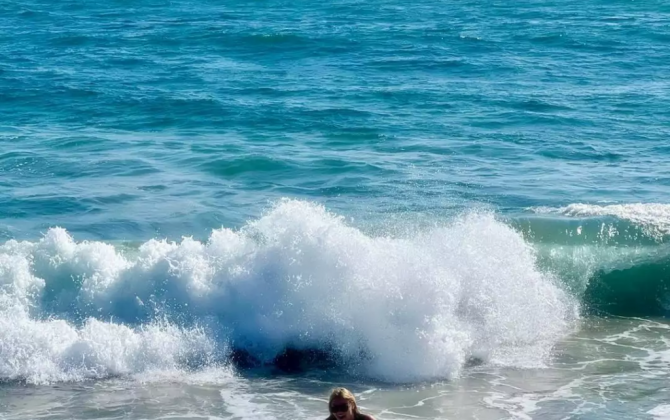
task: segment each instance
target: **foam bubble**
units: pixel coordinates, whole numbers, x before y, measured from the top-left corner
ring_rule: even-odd
[[[0,310],[3,315],[1,377],[28,378],[32,381],[77,379],[207,364],[231,345],[244,348],[260,359],[269,360],[287,346],[327,350],[345,365],[363,374],[390,381],[410,381],[454,377],[471,357],[506,365],[541,365],[555,341],[570,330],[577,315],[575,301],[558,286],[557,279],[537,268],[533,250],[517,232],[488,213],[473,213],[456,219],[452,224],[401,238],[369,236],[320,206],[303,201],[283,200],[262,217],[239,230],[221,229],[213,231],[207,243],[185,238],[178,243],[152,239],[130,253],[103,242],[76,242],[64,229],[54,228],[38,242],[8,242],[0,247]]]

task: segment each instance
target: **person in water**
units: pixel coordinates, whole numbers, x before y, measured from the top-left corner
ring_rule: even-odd
[[[329,408],[330,416],[325,420],[376,420],[372,416],[360,413],[354,396],[348,389],[339,387],[334,389],[331,393],[329,400]]]

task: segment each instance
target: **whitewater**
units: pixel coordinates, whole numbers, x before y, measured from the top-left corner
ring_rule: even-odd
[[[333,357],[333,363],[374,379],[404,382],[454,378],[470,359],[501,365],[539,366],[555,341],[573,328],[578,317],[576,301],[563,290],[554,276],[536,269],[533,251],[519,234],[489,214],[467,215],[451,224],[404,238],[368,236],[319,206],[300,201],[285,201],[239,230],[216,229],[205,243],[187,237],[178,243],[152,239],[136,248],[74,240],[64,229],[51,228],[39,242],[8,241],[0,250],[2,287],[1,377],[35,383],[111,377],[162,369],[187,369],[197,365],[226,364],[231,349],[246,350],[261,362],[270,362],[287,348],[323,350]]]
[[[51,409],[23,401],[29,388],[29,400],[64,389],[75,395],[92,393],[106,405],[121,397],[118,410],[134,406],[140,397],[139,416],[273,419],[297,412],[307,418],[318,418],[328,388],[344,382],[361,394],[363,404],[383,418],[438,418],[445,409],[466,416],[529,418],[549,412],[579,416],[615,409],[634,416],[638,410],[612,404],[618,392],[643,392],[662,388],[670,372],[670,340],[665,338],[670,326],[658,318],[621,318],[632,310],[645,317],[668,309],[667,288],[647,286],[635,294],[619,279],[635,277],[669,261],[662,242],[651,232],[645,241],[612,241],[630,228],[627,211],[613,225],[601,220],[590,238],[588,223],[579,223],[571,233],[568,219],[563,234],[539,240],[547,222],[530,214],[514,220],[486,211],[467,212],[441,224],[393,235],[360,230],[348,220],[315,203],[289,199],[277,202],[256,219],[237,229],[217,228],[204,242],[186,236],[177,242],[158,238],[143,242],[78,241],[63,228],[50,228],[39,241],[8,241],[0,247],[0,343],[0,374],[5,384],[3,399],[18,417],[46,415]],[[663,406],[642,405],[651,415],[663,412]],[[60,415],[76,416],[82,406],[75,405]],[[613,210],[593,207],[590,212],[599,215]],[[561,276],[569,269],[586,277]],[[660,281],[649,275],[639,283]],[[408,386],[415,390],[406,395],[400,390]],[[449,409],[455,397],[459,404]]]

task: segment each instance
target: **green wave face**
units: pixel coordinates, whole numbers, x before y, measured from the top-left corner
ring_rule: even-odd
[[[569,291],[578,297],[586,314],[629,316],[670,316],[670,248],[665,220],[630,220],[609,215],[570,217],[551,215],[539,215],[514,219],[510,223],[522,232],[535,249],[539,266],[555,274]]]

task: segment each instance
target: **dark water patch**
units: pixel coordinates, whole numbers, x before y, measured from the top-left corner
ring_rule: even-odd
[[[542,113],[548,113],[564,111],[572,111],[575,109],[569,106],[557,104],[535,99],[529,100],[515,101],[495,102],[495,104],[515,109],[526,111]]]
[[[151,67],[156,68],[160,66],[160,64],[152,60],[146,58],[134,57],[125,57],[122,56],[118,57],[111,57],[107,59],[105,64],[112,68],[121,67],[129,68],[146,67]]]
[[[349,174],[359,176],[391,176],[396,172],[386,169],[380,165],[368,163],[363,160],[352,160],[332,159],[333,158],[313,161],[306,165],[322,176],[327,176]],[[369,182],[370,178],[365,180]]]
[[[287,32],[279,33],[229,34],[229,33],[218,35],[216,41],[220,47],[228,51],[238,51],[248,54],[252,52],[261,52],[264,54],[270,54],[276,58],[278,54],[290,54],[281,58],[305,58],[302,53],[309,51],[313,54],[323,55],[324,54],[344,52],[350,52],[350,47],[357,43],[353,40],[349,40],[345,38],[326,38],[328,39],[315,38],[302,34]]]
[[[523,113],[515,111],[502,110],[495,110],[487,114],[470,116],[467,123],[471,126],[490,130],[515,129],[515,132],[533,130],[531,131],[544,130],[550,128],[556,129],[562,126],[564,131],[568,131],[577,130],[577,127],[590,127],[594,126],[592,121],[582,116],[571,116],[561,112],[531,112]]]
[[[251,155],[253,156],[236,157],[228,159],[219,159],[202,164],[199,168],[210,174],[226,178],[234,178],[240,176],[252,176],[259,173],[268,174],[277,174],[291,170],[295,168],[293,164],[286,160],[282,160],[260,155]]]
[[[614,162],[622,161],[623,156],[620,154],[608,151],[601,151],[589,146],[586,148],[560,147],[550,147],[544,148],[539,151],[539,155],[551,159],[566,161],[566,160],[579,161]]]
[[[113,195],[99,196],[85,200],[98,205],[102,205],[119,204],[130,201],[136,200],[138,197],[137,195],[129,194],[111,194]]]
[[[594,33],[584,34],[554,33],[552,34],[517,36],[514,38],[518,41],[527,41],[538,46],[559,48],[565,50],[577,52],[611,53],[622,48],[627,47],[625,43],[611,38],[603,34]]]
[[[283,372],[290,373],[298,373],[319,366],[326,368],[331,366],[334,362],[334,358],[332,354],[327,351],[319,349],[300,349],[288,347],[278,354],[272,361],[272,365]]]
[[[195,143],[188,145],[191,152],[197,155],[192,158],[195,163],[199,158],[198,156],[214,156],[217,154],[233,154],[244,153],[245,149],[242,142],[239,144],[232,144],[228,143],[230,140],[227,136],[223,136],[220,138],[226,142],[226,143],[217,144],[218,143]],[[179,150],[179,147],[175,148]]]
[[[87,164],[85,168],[82,168],[80,176],[111,177],[115,176],[126,177],[130,177],[155,174],[162,172],[147,160],[127,158],[125,159],[110,159],[90,160]]]
[[[368,66],[383,69],[389,71],[406,71],[410,70],[421,71],[428,71],[458,69],[466,67],[472,67],[472,64],[461,58],[433,58],[415,57],[413,58],[395,58],[375,59],[367,63]]]
[[[82,167],[80,163],[69,159],[57,158],[59,159],[48,158],[37,153],[25,151],[10,152],[0,155],[0,174],[7,176],[16,176],[20,178],[40,179],[44,178],[49,179],[53,177],[61,178],[77,177],[79,171]]]
[[[218,91],[222,94],[230,94],[244,96],[250,95],[271,98],[280,98],[294,96],[298,96],[302,94],[309,94],[309,91],[303,90],[293,90],[280,87],[259,86],[255,87],[243,87],[239,88],[235,87],[227,88]]]
[[[142,191],[151,192],[158,192],[165,191],[168,187],[164,185],[147,185],[145,186],[139,186],[138,189]]]
[[[250,43],[255,43],[263,45],[278,45],[285,44],[292,45],[305,44],[309,42],[309,38],[291,33],[268,33],[264,34],[254,34],[244,37],[245,40]]]
[[[161,97],[150,97],[119,103],[114,115],[110,115],[105,124],[117,129],[136,131],[153,131],[157,129],[162,130],[169,128],[177,128],[184,129],[220,124],[224,126],[232,111],[221,104],[216,98],[210,97],[201,98],[197,97],[181,97],[177,98],[159,96]],[[122,109],[126,118],[118,118]]]
[[[64,215],[69,215],[75,213],[85,213],[91,210],[91,206],[80,199],[76,197],[57,195],[52,195],[33,196],[23,197],[7,197],[0,199],[0,216],[3,218],[17,219]],[[58,222],[52,221],[51,224]]]
[[[52,19],[55,15],[51,11],[43,10],[31,9],[23,5],[18,7],[14,11],[19,18],[23,20],[30,21],[39,21],[43,20]]]
[[[623,316],[670,316],[670,259],[665,258],[660,260],[647,262],[630,267],[607,272],[599,271],[591,278],[584,297],[584,303],[587,309],[596,313]]]
[[[73,86],[63,85],[59,89],[64,96],[68,96],[75,100],[80,99],[89,100],[102,95],[102,92],[96,90],[92,87],[87,87]],[[66,97],[62,99],[67,99]]]
[[[359,130],[335,130],[328,133],[324,133],[318,138],[324,138],[332,148],[341,148],[346,149],[357,148],[361,146],[361,144],[376,144],[387,140],[389,136],[379,133],[376,129],[370,128],[362,128]]]
[[[306,110],[300,113],[302,114],[317,119],[333,122],[361,119],[366,119],[375,116],[375,114],[368,111],[350,108],[326,108],[328,109]]]
[[[238,369],[244,370],[268,367],[277,369],[279,373],[288,374],[302,373],[314,369],[328,369],[338,365],[337,360],[332,351],[316,348],[304,348],[287,347],[277,353],[275,357],[268,361],[264,361],[255,356],[249,351],[243,348],[237,348],[233,349],[229,356],[229,361]]]
[[[73,34],[58,35],[50,39],[50,45],[54,47],[81,47],[88,46],[96,44],[99,40],[97,37],[89,35],[83,35],[75,33],[71,33]]]
[[[97,137],[79,136],[65,136],[67,137],[62,137],[51,139],[48,142],[51,148],[55,150],[66,150],[70,152],[97,152],[108,149],[110,146],[109,141],[105,139]]]

